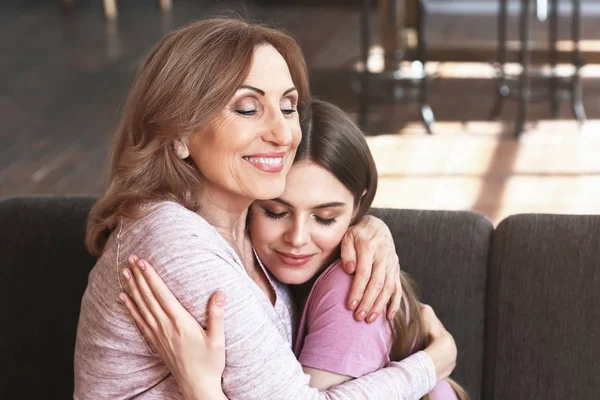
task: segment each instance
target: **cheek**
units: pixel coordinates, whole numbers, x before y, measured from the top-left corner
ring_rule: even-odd
[[[292,150],[296,150],[302,138],[302,134],[300,126],[298,119],[294,119],[293,124],[290,128],[292,135]]]
[[[347,230],[347,226],[339,224],[337,226],[321,229],[318,234],[313,235],[313,239],[316,245],[325,253],[329,253],[337,249],[340,244],[343,237]]]
[[[273,220],[265,216],[263,213],[257,215],[252,218],[250,222],[250,233],[253,246],[258,249],[266,247],[277,242],[283,233],[282,222],[278,220]]]

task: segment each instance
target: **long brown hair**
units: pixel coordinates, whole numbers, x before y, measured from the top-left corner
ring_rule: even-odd
[[[345,112],[330,103],[313,99],[306,111],[302,122],[303,138],[297,151],[295,161],[308,160],[330,171],[354,196],[355,204],[358,208],[352,223],[356,223],[370,208],[377,189],[378,174],[374,160],[363,134]],[[403,292],[402,309],[397,312],[392,328],[394,337],[390,358],[395,361],[399,361],[424,348],[429,344],[421,322],[420,302],[416,290],[416,286],[407,273],[401,272],[401,281]],[[469,396],[463,388],[449,378],[448,381],[461,400],[468,400]],[[429,394],[422,398],[429,399]]]
[[[219,18],[199,21],[169,33],[158,42],[139,71],[130,92],[113,145],[109,187],[104,195],[92,208],[87,221],[86,246],[92,255],[99,256],[102,252],[108,236],[121,218],[137,218],[141,216],[140,205],[151,201],[164,200],[176,201],[194,212],[199,209],[200,174],[194,164],[178,157],[173,147],[173,140],[188,137],[210,122],[223,108],[243,83],[249,72],[255,47],[264,44],[272,45],[286,61],[299,96],[298,110],[301,116],[309,95],[308,78],[305,61],[297,41],[285,32],[261,25],[248,23],[238,19]]]

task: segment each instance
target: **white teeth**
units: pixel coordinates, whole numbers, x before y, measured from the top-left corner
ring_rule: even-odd
[[[275,157],[277,158],[270,157],[266,158],[250,157],[243,157],[247,160],[254,163],[268,164],[272,165],[276,165],[282,163],[283,157]]]

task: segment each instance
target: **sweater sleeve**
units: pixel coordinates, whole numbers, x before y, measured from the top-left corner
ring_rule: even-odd
[[[303,345],[298,358],[299,362],[304,366],[356,378],[383,368],[390,362],[389,355],[392,342],[392,331],[389,323],[383,316],[371,323],[359,322],[354,319],[353,314],[345,305],[345,300],[350,290],[352,282],[352,276],[344,272],[341,268],[341,264],[337,262],[328,268],[320,277],[313,287],[306,305],[306,318]]]
[[[226,364],[222,384],[225,393],[229,399],[321,399],[346,400],[394,398],[399,399],[418,399],[431,390],[435,383],[435,374],[432,361],[426,353],[421,352],[364,377],[351,381],[325,392],[309,387],[309,376],[304,374],[291,349],[266,313],[275,311],[268,299],[237,262],[232,249],[220,243],[214,230],[204,221],[199,219],[202,223],[190,221],[190,215],[169,211],[161,218],[147,218],[137,228],[141,241],[137,247],[142,250],[138,255],[149,260],[184,307],[189,310],[202,326],[206,326],[206,305],[211,294],[221,289],[226,295],[225,320]]]

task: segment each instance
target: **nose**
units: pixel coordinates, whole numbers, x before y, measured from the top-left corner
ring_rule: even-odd
[[[286,119],[279,108],[277,107],[269,118],[266,132],[263,136],[263,140],[271,143],[279,147],[283,147],[290,146],[293,141],[293,133],[291,128],[292,124],[297,123],[297,119],[291,120]]]
[[[303,246],[307,244],[309,240],[309,232],[308,227],[306,222],[299,218],[295,218],[291,223],[285,233],[284,238],[288,243],[294,247],[298,248]]]

